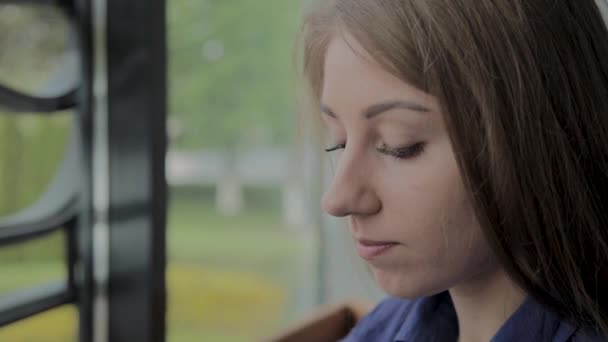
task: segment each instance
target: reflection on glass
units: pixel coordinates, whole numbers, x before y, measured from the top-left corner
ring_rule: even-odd
[[[78,69],[78,59],[70,29],[68,19],[63,11],[58,6],[44,5],[26,5],[16,2],[11,4],[0,4],[0,66],[0,84],[30,95],[51,96],[59,95],[64,93],[76,84]]]
[[[292,47],[300,10],[300,0],[230,1],[183,0],[168,2],[170,85],[169,133],[171,144],[167,160],[168,179],[171,186],[168,233],[169,266],[168,271],[168,342],[213,341],[253,341],[271,335],[309,311],[313,304],[315,287],[313,230],[304,219],[303,191],[298,172],[302,169],[301,160],[291,138],[294,134],[295,101],[292,92]]]
[[[0,328],[0,341],[25,342],[33,341],[40,342],[76,342],[78,333],[78,312],[75,306],[70,305],[66,305],[32,317]]]
[[[67,112],[58,113],[44,116],[24,114],[3,114],[0,108],[0,189],[0,218],[17,212],[33,203],[42,195],[54,176],[63,158],[71,124],[72,116]]]
[[[608,2],[604,1],[598,1],[596,2],[600,10],[601,15],[603,16],[604,20],[608,26]]]
[[[60,231],[44,237],[22,243],[2,247],[0,250],[0,272],[3,276],[0,285],[0,298],[7,296],[19,291],[41,286],[50,283],[67,280],[67,272],[65,258],[65,253],[66,245],[64,233]]]

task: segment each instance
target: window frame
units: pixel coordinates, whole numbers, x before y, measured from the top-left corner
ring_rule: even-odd
[[[67,284],[47,284],[0,300],[0,327],[65,304],[76,304],[79,313],[78,338],[80,342],[165,341],[166,288],[165,281],[166,254],[165,243],[167,188],[165,177],[166,127],[166,45],[165,0],[25,0],[0,0],[0,4],[31,4],[62,7],[74,23],[80,56],[82,78],[77,88],[52,98],[44,98],[28,95],[0,85],[0,105],[18,113],[26,111],[46,115],[60,109],[75,109],[74,125],[63,163],[47,191],[34,205],[15,215],[0,219],[0,247],[37,239],[57,230],[65,230],[67,242],[66,261],[68,272]]]

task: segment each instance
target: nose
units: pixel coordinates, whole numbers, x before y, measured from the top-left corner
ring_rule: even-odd
[[[381,202],[372,184],[372,177],[369,167],[365,167],[360,161],[343,159],[347,156],[343,155],[341,160],[338,163],[334,177],[329,187],[322,197],[321,204],[323,210],[332,216],[341,217],[352,215],[371,215],[380,211],[381,207]]]

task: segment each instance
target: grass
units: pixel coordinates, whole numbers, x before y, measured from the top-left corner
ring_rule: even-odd
[[[194,201],[175,199],[169,216],[168,247],[170,258],[180,262],[200,262],[208,264],[218,264],[242,267],[251,267],[264,266],[277,267],[276,263],[283,263],[282,258],[292,256],[302,248],[302,244],[283,226],[276,213],[255,211],[245,213],[241,216],[229,218],[218,216],[210,205],[198,204]]]
[[[76,342],[77,337],[77,309],[73,306],[63,306],[22,321],[11,324],[0,329],[0,341],[23,342]]]
[[[4,263],[0,264],[0,271],[3,276],[0,286],[0,296],[9,293],[42,284],[46,282],[50,282],[59,281],[65,279],[68,273],[60,260],[55,262],[51,261],[37,260],[37,262],[11,263]]]
[[[287,229],[281,221],[277,206],[276,193],[260,191],[248,195],[248,203],[257,203],[236,217],[222,217],[213,210],[212,194],[206,189],[180,189],[173,191],[170,204],[167,237],[169,260],[167,275],[168,295],[167,342],[222,341],[228,342],[251,341],[270,335],[296,317],[297,309],[294,305],[298,283],[295,273],[303,271],[295,266],[296,260],[304,255],[312,255],[313,244],[311,238],[303,233]],[[77,325],[77,315],[73,307],[66,306],[0,329],[0,341],[27,342],[31,341],[58,342],[75,341]],[[43,280],[53,279],[64,274],[59,263],[43,262],[44,258],[25,264],[15,258],[15,252],[10,252],[13,262],[3,262],[0,270],[9,275],[0,286],[0,295],[27,285],[34,285]],[[30,247],[28,257],[34,252]]]
[[[169,332],[167,342],[185,342],[205,340],[216,341],[249,341],[253,338],[265,336],[278,329],[295,317],[292,305],[296,285],[294,264],[299,255],[310,252],[312,245],[310,238],[289,230],[284,225],[277,210],[259,203],[277,203],[273,193],[258,192],[250,195],[248,203],[258,203],[257,207],[250,208],[237,217],[223,217],[217,214],[213,208],[212,198],[207,190],[194,194],[191,189],[184,192],[173,191],[169,217],[168,248],[171,261],[168,274],[170,292],[169,305]],[[192,298],[179,295],[197,293],[198,303],[192,303]],[[182,298],[190,304],[183,307],[190,311],[186,313],[180,310]],[[197,278],[183,284],[186,275]],[[214,338],[201,339],[211,333]],[[196,336],[192,340],[186,336]]]
[[[168,341],[195,341],[191,339],[182,339],[184,332],[202,337],[211,333],[217,337],[221,336],[225,339],[241,340],[245,336],[263,336],[275,328],[276,322],[280,319],[286,300],[287,291],[279,285],[254,273],[235,272],[218,269],[202,269],[198,266],[175,265],[169,269],[169,285],[170,290],[169,305],[169,328]]]
[[[67,275],[67,270],[64,263],[64,259],[63,250],[65,246],[64,234],[61,232],[56,232],[35,240],[8,246],[0,248],[0,272],[3,276],[0,286],[0,296],[5,295],[9,293],[45,283],[65,279]]]

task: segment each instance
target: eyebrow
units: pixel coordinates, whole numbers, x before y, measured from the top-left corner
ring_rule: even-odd
[[[421,105],[409,101],[397,100],[393,100],[395,101],[390,101],[374,104],[365,109],[362,113],[363,117],[369,119],[384,113],[391,110],[400,108],[422,113],[430,112],[430,109]],[[334,118],[337,118],[337,116],[327,105],[321,104],[321,112],[326,114]]]

